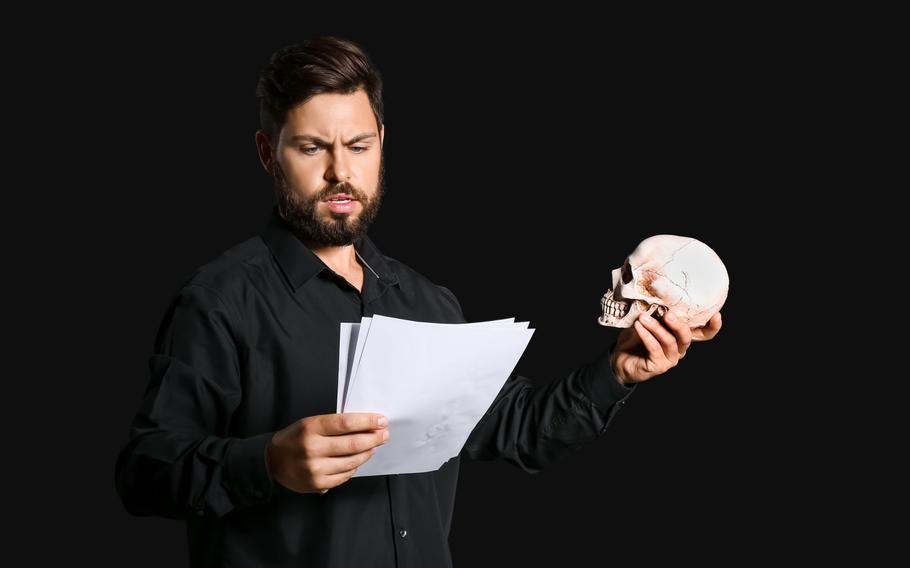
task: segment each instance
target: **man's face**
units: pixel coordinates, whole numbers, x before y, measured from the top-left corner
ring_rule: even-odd
[[[274,151],[276,160],[275,174],[277,203],[282,216],[307,244],[319,246],[341,246],[350,244],[365,232],[378,212],[383,191],[383,156],[381,142],[385,132],[379,130],[366,93],[360,89],[352,94],[320,94],[289,111]],[[345,196],[351,199],[349,203],[331,201]]]

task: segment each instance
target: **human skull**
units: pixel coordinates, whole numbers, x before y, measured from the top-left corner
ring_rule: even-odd
[[[601,298],[601,315],[597,320],[600,325],[623,328],[630,327],[642,312],[662,317],[671,308],[676,315],[691,328],[703,326],[721,308],[727,297],[729,285],[728,275],[724,264],[712,249],[697,239],[674,235],[655,235],[643,240],[626,259],[621,267],[612,270],[613,287]]]

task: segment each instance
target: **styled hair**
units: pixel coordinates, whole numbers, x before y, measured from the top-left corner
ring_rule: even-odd
[[[350,94],[360,89],[366,92],[379,129],[383,123],[382,81],[380,73],[363,49],[352,41],[332,36],[319,36],[281,48],[273,53],[267,65],[263,68],[257,85],[256,94],[260,102],[260,126],[273,143],[277,143],[277,137],[286,121],[288,111],[316,95],[326,93]]]

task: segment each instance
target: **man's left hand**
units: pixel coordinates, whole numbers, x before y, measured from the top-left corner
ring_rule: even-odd
[[[722,327],[721,314],[718,310],[708,321],[704,326],[691,329],[692,341],[706,341],[714,338]]]
[[[624,329],[619,335],[612,354],[612,365],[614,373],[619,381],[628,386],[633,383],[642,382],[661,374],[676,366],[683,357],[693,341],[705,341],[715,338],[722,325],[720,312],[715,313],[704,326],[692,329],[675,316],[671,310],[660,320],[644,314],[638,317],[631,328]]]

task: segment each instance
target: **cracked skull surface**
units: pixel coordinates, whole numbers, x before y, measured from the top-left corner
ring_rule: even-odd
[[[691,328],[703,326],[722,306],[728,295],[729,279],[725,266],[717,254],[709,247],[697,239],[674,235],[655,235],[642,241],[619,268],[612,270],[612,288],[601,297],[601,315],[597,320],[600,325],[623,328],[630,327],[642,312],[661,318],[670,309]]]

